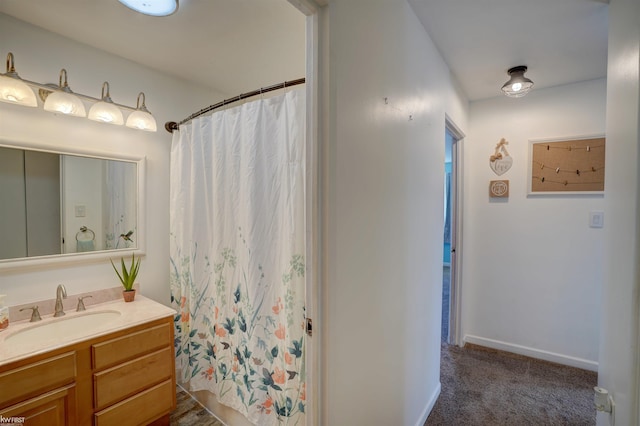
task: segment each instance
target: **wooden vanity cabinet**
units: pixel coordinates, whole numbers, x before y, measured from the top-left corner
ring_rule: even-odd
[[[114,426],[137,425],[169,425],[169,413],[176,408],[175,363],[173,348],[173,317],[169,317],[119,331],[15,362],[0,366],[0,414],[4,417],[25,417],[25,425],[31,426],[74,425]]]
[[[60,425],[75,424],[75,394],[76,360],[74,351],[68,351],[63,353],[6,370],[0,369],[0,399],[2,403],[0,413],[4,418],[19,417],[24,417],[24,424],[33,425]]]
[[[30,426],[64,426],[78,423],[75,419],[75,394],[73,385],[69,385],[29,399],[2,410],[2,417],[7,418],[15,417],[23,418],[24,422],[16,422],[16,424],[22,424]]]

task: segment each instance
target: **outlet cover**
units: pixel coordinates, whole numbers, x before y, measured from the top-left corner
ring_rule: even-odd
[[[76,205],[75,208],[75,217],[85,217],[86,215],[86,206],[84,205]]]
[[[589,215],[589,226],[592,228],[603,228],[604,222],[604,212],[602,211],[591,211]]]

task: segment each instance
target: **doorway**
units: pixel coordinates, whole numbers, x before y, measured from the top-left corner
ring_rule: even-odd
[[[459,292],[459,273],[457,266],[460,255],[459,251],[460,229],[458,217],[460,212],[459,205],[461,190],[461,160],[460,151],[463,135],[453,123],[447,119],[445,125],[444,203],[443,210],[444,218],[443,241],[443,250],[442,315],[441,338],[443,343],[459,344],[459,307],[460,303]]]

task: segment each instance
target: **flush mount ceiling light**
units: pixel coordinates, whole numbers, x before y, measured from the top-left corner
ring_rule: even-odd
[[[145,103],[145,96],[143,92],[140,92],[137,99],[137,107],[136,111],[132,112],[129,116],[126,122],[126,126],[132,128],[153,132],[157,131],[156,121],[147,109]],[[140,104],[140,100],[142,97],[142,104]]]
[[[118,0],[124,5],[133,10],[146,15],[155,16],[167,16],[176,12],[178,8],[178,0]]]
[[[59,112],[68,115],[80,117],[86,117],[86,111],[83,103],[71,90],[68,85],[67,78],[67,71],[63,68],[60,72],[58,89],[59,91],[50,92],[46,95],[43,94],[46,98],[44,105],[44,110],[52,112]],[[47,93],[44,89],[41,93]]]
[[[92,120],[107,123],[118,125],[122,125],[124,122],[122,113],[114,103],[110,97],[109,90],[109,86],[108,82],[104,82],[102,88],[101,101],[92,106],[89,112],[88,118]],[[106,93],[104,92],[106,87]]]
[[[78,93],[72,92],[68,85],[67,78],[67,72],[64,68],[60,71],[59,84],[44,84],[24,79],[18,76],[15,70],[13,53],[9,52],[7,56],[7,74],[0,74],[0,101],[25,106],[34,107],[38,105],[34,90],[36,90],[44,103],[44,110],[51,112],[82,117],[86,116],[84,101],[93,104],[89,111],[89,118],[96,121],[122,125],[124,121],[122,111],[132,111],[126,125],[132,128],[156,132],[156,123],[154,118],[148,111],[145,104],[145,95],[141,92],[138,97],[138,103],[135,108],[130,106],[114,103],[109,94],[109,85],[106,81],[102,87],[102,95],[101,99]]]
[[[0,74],[0,101],[4,102],[17,104],[32,107],[37,107],[37,100],[34,93],[28,85],[20,78],[15,70],[13,54],[11,52],[7,54],[6,65],[6,74]]]
[[[502,90],[506,96],[517,98],[524,96],[530,91],[533,86],[533,81],[524,76],[524,74],[527,70],[527,66],[517,66],[507,70],[511,78],[502,86]]]

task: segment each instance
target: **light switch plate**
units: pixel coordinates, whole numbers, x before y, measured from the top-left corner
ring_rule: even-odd
[[[604,222],[604,212],[602,211],[591,211],[589,217],[589,226],[592,228],[603,228]]]
[[[85,217],[86,215],[86,206],[84,205],[76,205],[75,208],[75,217]]]

